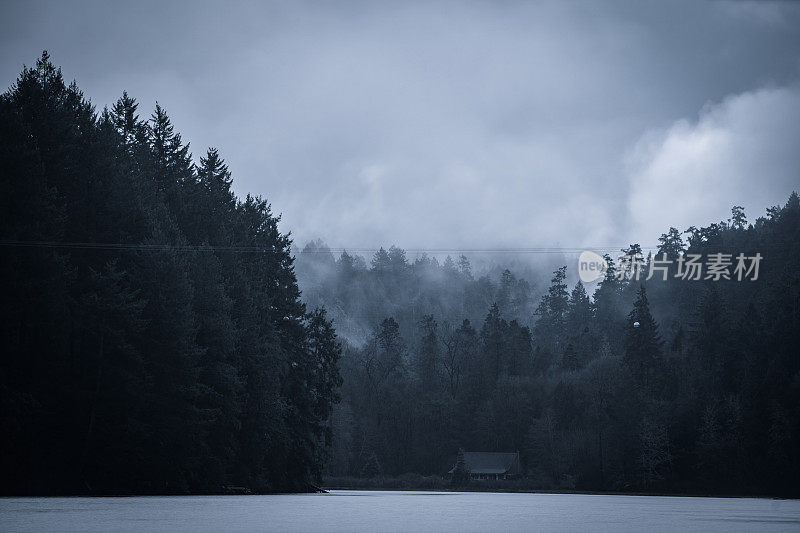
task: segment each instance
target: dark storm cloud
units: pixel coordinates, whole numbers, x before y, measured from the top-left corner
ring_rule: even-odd
[[[300,242],[319,236],[336,246],[372,246],[394,242],[405,247],[594,246],[624,243],[633,238],[650,245],[670,225],[700,224],[726,217],[730,204],[744,204],[753,216],[787,197],[797,176],[798,104],[800,69],[800,5],[789,3],[708,2],[666,3],[462,3],[196,4],[22,3],[2,7],[2,77],[9,85],[25,61],[29,65],[44,47],[98,106],[112,103],[124,89],[139,99],[145,115],[158,98],[198,157],[207,146],[217,146],[230,163],[238,191],[265,195]]]

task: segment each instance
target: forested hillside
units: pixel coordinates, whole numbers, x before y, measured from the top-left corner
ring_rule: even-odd
[[[231,174],[214,148],[196,161],[159,104],[149,118],[140,118],[137,101],[125,94],[110,108],[97,112],[74,83],[68,86],[45,53],[0,99],[0,281],[4,295],[0,309],[0,416],[2,487],[3,494],[223,492],[233,485],[256,491],[306,490],[318,479],[329,434],[325,426],[340,380],[338,369],[339,345],[323,311],[307,312],[299,298],[288,237],[280,233],[267,201],[258,197],[236,198],[231,190]]]
[[[327,257],[326,275],[310,275],[313,301],[335,309],[344,318],[363,312],[373,319],[373,330],[363,343],[348,344],[343,355],[343,402],[333,410],[334,448],[327,474],[333,479],[346,477],[384,479],[408,473],[443,474],[453,465],[457,450],[520,451],[528,479],[520,485],[529,488],[663,491],[797,495],[800,472],[800,204],[794,193],[785,204],[748,225],[741,208],[734,208],[731,220],[681,232],[672,228],[661,237],[657,256],[673,261],[666,275],[660,270],[647,280],[653,257],[646,258],[638,280],[614,275],[631,265],[612,265],[590,298],[582,284],[567,286],[566,265],[553,272],[551,284],[539,299],[531,299],[530,287],[507,271],[498,278],[474,279],[466,259],[441,265],[426,257],[409,263],[399,248],[379,251],[370,262],[344,253],[336,260]],[[758,279],[684,279],[678,275],[676,258],[681,254],[762,254]],[[317,266],[320,244],[315,242],[299,266],[311,270]],[[623,257],[633,257],[642,251],[633,244]]]
[[[453,465],[458,450],[520,452],[524,473],[520,488],[800,495],[800,204],[797,193],[750,224],[737,206],[730,220],[684,231],[671,228],[660,238],[659,256],[673,261],[663,280],[654,257],[646,257],[638,280],[627,275],[631,265],[613,263],[595,289],[571,283],[573,264],[521,269],[511,263],[478,270],[466,256],[410,258],[395,245],[366,258],[346,252],[336,257],[319,240],[296,255],[264,198],[233,195],[231,174],[215,148],[195,160],[160,104],[144,118],[137,102],[125,93],[114,105],[99,112],[44,54],[0,99],[0,276],[4,297],[0,306],[0,463],[3,494],[133,494],[308,490],[322,479],[371,479],[376,486],[402,474],[442,475]],[[687,279],[678,272],[677,257],[719,254],[762,256],[757,279]],[[636,244],[624,251],[629,258],[642,253]]]

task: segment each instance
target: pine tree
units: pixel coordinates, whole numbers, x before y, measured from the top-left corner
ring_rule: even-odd
[[[459,448],[456,463],[453,471],[451,485],[458,488],[468,486],[470,479],[470,472],[466,463],[463,448]]]
[[[495,302],[491,307],[484,321],[480,335],[482,342],[482,347],[484,370],[488,379],[488,385],[493,388],[500,374],[506,353],[506,335],[507,323],[502,317],[498,306]]]
[[[430,394],[434,392],[438,385],[439,381],[439,365],[440,367],[439,355],[438,324],[432,315],[425,315],[419,323],[419,327],[422,334],[417,352],[416,363],[416,371],[421,386],[424,393]]]
[[[633,308],[629,314],[625,342],[625,353],[623,359],[623,363],[630,371],[643,393],[647,395],[652,395],[656,393],[656,387],[660,377],[662,357],[661,351],[663,342],[660,338],[657,325],[650,312],[645,287],[640,286]]]
[[[508,325],[506,332],[507,342],[507,350],[504,370],[511,376],[525,376],[529,375],[532,369],[532,342],[530,329],[525,326],[521,326],[516,320],[512,320]]]
[[[562,360],[570,370],[582,368],[587,361],[596,351],[597,343],[594,333],[594,320],[591,302],[582,283],[578,281],[570,294],[566,322],[566,335],[570,340],[568,346],[562,356]],[[570,354],[566,353],[569,348]]]
[[[656,256],[661,259],[666,254],[667,259],[674,260],[685,250],[681,232],[677,229],[673,227],[670,227],[668,232],[658,237],[659,245]]]
[[[118,132],[122,136],[124,144],[131,146],[144,140],[146,133],[146,125],[139,118],[137,113],[138,107],[138,103],[124,91],[123,94],[112,107],[111,112],[112,121]]]
[[[180,134],[175,132],[172,123],[165,110],[156,102],[156,107],[147,126],[148,137],[155,165],[165,178],[169,177],[176,182],[181,182],[191,177],[192,164],[188,144],[183,145]]]
[[[371,262],[371,266],[373,271],[380,273],[388,272],[391,267],[391,260],[387,251],[382,247],[375,253],[375,254]]]
[[[578,281],[570,295],[568,303],[567,318],[567,325],[573,334],[580,332],[587,328],[591,325],[592,318],[592,313],[591,302],[581,281]]]
[[[395,246],[391,246],[387,253],[388,263],[389,261],[389,267],[393,274],[398,275],[405,273],[408,269],[408,265],[405,250]]]
[[[733,206],[731,212],[731,218],[729,221],[729,225],[732,229],[737,230],[742,230],[746,229],[747,225],[747,219],[744,210],[743,206]]]
[[[504,316],[508,316],[512,311],[512,292],[516,279],[510,270],[506,269],[502,272],[499,289],[497,295],[497,304],[499,309]]]
[[[554,275],[547,293],[542,298],[536,312],[538,318],[534,330],[534,338],[537,345],[555,351],[561,351],[563,344],[563,339],[566,332],[566,322],[569,305],[569,296],[566,283],[566,266],[562,266],[553,272]]]
[[[402,370],[404,366],[404,357],[405,346],[399,331],[399,324],[392,318],[390,317],[383,320],[379,326],[376,333],[376,339],[379,350],[379,374],[381,380],[386,380],[393,374]]]
[[[456,264],[450,255],[447,255],[442,265],[442,268],[446,275],[453,279],[459,273],[458,268]]]
[[[473,280],[471,265],[469,261],[465,255],[460,255],[457,265],[460,273],[465,279],[469,280]]]
[[[194,199],[189,208],[194,216],[193,226],[203,232],[193,234],[195,242],[222,246],[230,244],[231,237],[233,215],[236,205],[235,197],[231,189],[232,179],[227,166],[215,148],[209,148],[205,157],[201,158],[197,173],[197,183],[194,187]]]
[[[696,375],[704,385],[701,395],[714,394],[720,395],[724,392],[731,390],[733,384],[728,382],[730,371],[730,358],[732,350],[730,340],[733,333],[731,329],[725,303],[721,294],[716,285],[712,284],[708,287],[706,294],[700,299],[689,335],[690,339],[691,353]]]
[[[622,308],[623,284],[617,277],[617,271],[616,266],[612,258],[607,253],[604,257],[607,267],[605,274],[594,293],[593,304],[595,320],[598,332],[602,336],[613,352],[619,353],[624,350],[625,326],[624,315]]]

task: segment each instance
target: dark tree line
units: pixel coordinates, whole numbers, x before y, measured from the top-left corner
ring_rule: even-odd
[[[281,233],[267,203],[258,197],[237,198],[231,190],[231,174],[214,148],[195,164],[188,148],[159,104],[149,119],[139,118],[137,101],[125,94],[110,108],[98,113],[74,83],[68,86],[45,52],[34,68],[25,68],[14,85],[0,97],[0,281],[4,295],[0,309],[0,420],[2,493],[160,493],[219,492],[232,485],[258,491],[307,490],[319,477],[330,434],[327,421],[339,387],[339,344],[324,311],[305,312],[294,274],[289,238]]]
[[[318,301],[348,311],[349,298],[397,311],[374,321],[375,327],[364,343],[344,347],[342,401],[333,411],[334,448],[327,472],[332,477],[393,477],[407,473],[442,474],[454,465],[457,450],[520,452],[529,487],[797,495],[800,470],[800,202],[794,193],[784,207],[773,208],[750,226],[737,206],[731,220],[682,233],[673,228],[661,237],[658,253],[674,260],[681,254],[741,253],[764,256],[757,281],[676,279],[677,263],[670,265],[667,280],[654,269],[653,257],[644,258],[638,279],[618,279],[618,270],[633,272],[632,264],[613,262],[590,298],[581,282],[569,287],[565,267],[558,268],[539,302],[529,302],[530,290],[518,291],[519,283],[508,271],[497,282],[473,280],[466,258],[460,268],[425,258],[409,264],[399,248],[377,252],[370,267],[346,254],[332,261],[334,276],[318,277],[313,289]],[[437,278],[461,296],[426,293],[425,268],[437,270]],[[411,315],[408,309],[421,300],[441,314]],[[624,252],[628,258],[642,253],[634,244]],[[482,318],[474,320],[475,306],[483,306]],[[527,323],[520,314],[531,313]]]
[[[236,198],[226,164],[213,148],[196,162],[160,105],[147,120],[139,118],[137,101],[125,94],[110,108],[98,113],[74,84],[67,85],[46,54],[0,98],[0,347],[0,426],[3,493],[160,493],[217,492],[236,485],[259,491],[307,490],[326,468],[327,475],[377,478],[407,473],[442,474],[455,464],[457,450],[520,451],[527,483],[538,488],[749,493],[796,495],[800,470],[800,203],[796,194],[750,225],[739,207],[728,221],[682,232],[672,228],[660,238],[660,252],[675,260],[682,253],[763,255],[758,281],[676,279],[674,265],[667,280],[644,280],[657,263],[647,257],[639,280],[619,280],[614,274],[632,267],[613,263],[591,296],[580,283],[569,286],[566,266],[555,270],[548,288],[540,293],[509,269],[478,276],[466,256],[442,261],[424,256],[410,262],[401,248],[380,249],[369,262],[347,252],[336,258],[320,243],[312,243],[298,256],[297,273],[304,291],[301,303],[288,236],[281,234],[267,202],[257,197]],[[324,305],[349,343],[341,349]],[[628,257],[642,252],[632,244]]]

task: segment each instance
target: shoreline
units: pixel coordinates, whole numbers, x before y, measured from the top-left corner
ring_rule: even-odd
[[[738,495],[705,493],[640,492],[601,491],[581,490],[543,489],[502,489],[496,488],[478,489],[466,487],[462,488],[405,488],[389,487],[385,488],[375,487],[364,488],[360,487],[323,486],[324,491],[360,491],[383,492],[421,492],[462,493],[467,492],[478,493],[523,494],[581,495],[616,496],[642,496],[688,498],[714,498],[747,499],[792,500],[798,501],[800,497],[777,496],[771,495]]]
[[[314,494],[328,494],[332,491],[377,492],[450,493],[525,494],[554,495],[624,496],[639,497],[705,498],[714,499],[747,499],[793,501],[800,501],[800,498],[777,496],[753,495],[732,495],[685,493],[660,493],[626,492],[538,490],[508,490],[432,489],[396,488],[363,488],[341,487],[324,487],[322,491],[316,492],[273,492],[242,494],[208,493],[188,494],[146,494],[94,495],[0,495],[0,500],[23,499],[93,499],[97,498],[110,499],[137,498],[183,498],[206,497],[243,497],[276,496]]]

